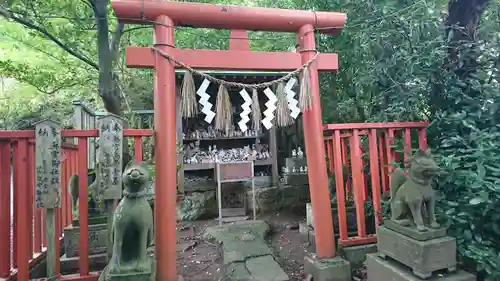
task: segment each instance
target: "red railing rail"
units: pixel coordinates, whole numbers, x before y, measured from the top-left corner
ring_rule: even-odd
[[[0,277],[9,280],[15,277],[17,281],[28,281],[30,267],[44,256],[47,244],[45,232],[45,211],[41,208],[36,208],[35,201],[35,130],[24,130],[22,131],[0,131]],[[79,235],[79,274],[65,276],[61,276],[60,259],[60,241],[63,237],[63,229],[71,224],[72,218],[72,202],[67,189],[70,176],[77,173],[79,177],[79,186],[87,186],[87,144],[88,138],[94,138],[99,136],[99,130],[62,130],[62,138],[78,138],[78,145],[66,143],[62,145],[61,191],[62,201],[61,208],[55,209],[56,222],[55,231],[56,274],[59,280],[80,280],[97,281],[98,275],[89,272],[88,235]],[[124,129],[124,137],[130,137],[134,139],[134,157],[136,161],[142,161],[143,154],[142,137],[152,136],[152,130]],[[88,233],[88,204],[83,199],[79,205],[79,223],[81,233]],[[79,198],[87,198],[86,189],[81,188]]]
[[[381,196],[390,189],[390,174],[393,170],[392,161],[399,162],[403,159],[408,160],[411,155],[412,147],[412,130],[418,138],[418,147],[427,150],[426,134],[427,122],[395,122],[391,123],[365,123],[343,124],[330,124],[324,125],[325,142],[327,153],[329,172],[335,176],[335,186],[337,202],[339,233],[339,244],[343,246],[362,245],[376,242],[376,234],[367,234],[364,203],[369,200],[369,186],[371,186],[371,197],[376,227],[382,219]],[[350,237],[348,236],[346,208],[345,204],[347,195],[352,195],[356,212],[357,235]],[[395,139],[403,140],[404,151],[402,155],[393,148]],[[367,136],[367,145],[362,145],[360,136]],[[364,169],[366,159],[369,164],[369,176]],[[350,177],[344,179],[344,168],[349,171]],[[368,151],[368,157],[361,156]]]

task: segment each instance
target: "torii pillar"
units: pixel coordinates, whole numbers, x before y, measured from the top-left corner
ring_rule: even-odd
[[[314,51],[294,52],[252,52],[248,50],[185,50],[175,48],[174,35],[174,26],[191,26],[201,28],[209,28],[239,30],[254,30],[297,33],[299,48],[305,50],[315,50],[314,28],[324,33],[337,33],[346,23],[346,15],[341,13],[304,11],[236,6],[150,0],[112,0],[112,6],[117,17],[123,23],[137,24],[154,23],[155,46],[174,58],[195,69],[273,71],[292,71],[298,69],[314,55]],[[155,69],[154,111],[156,158],[157,173],[156,178],[155,228],[156,234],[157,280],[166,281],[176,280],[176,132],[175,71],[176,65],[151,49],[133,47],[126,50],[127,67]],[[336,54],[322,54],[309,66],[312,91],[312,107],[303,113],[306,151],[313,216],[320,219],[315,220],[316,244],[316,253],[319,258],[330,258],[335,256],[334,234],[323,138],[318,77],[318,71],[338,71],[338,58]]]

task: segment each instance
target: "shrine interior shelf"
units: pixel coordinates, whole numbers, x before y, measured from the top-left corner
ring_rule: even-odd
[[[196,164],[184,164],[184,171],[188,171],[205,170],[210,170],[215,168],[217,164],[218,163],[198,163]],[[262,160],[258,160],[254,161],[254,165],[257,166],[263,166],[272,165],[273,163],[273,158],[267,158],[269,159]]]
[[[184,138],[183,140],[184,142],[195,141],[199,140],[200,141],[212,141],[227,140],[246,139],[252,139],[263,138],[264,136],[265,135],[261,135],[257,136],[241,136],[227,137],[223,137],[205,138]]]

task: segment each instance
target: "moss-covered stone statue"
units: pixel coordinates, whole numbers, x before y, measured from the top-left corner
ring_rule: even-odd
[[[110,280],[131,281],[154,280],[155,274],[154,258],[148,256],[148,247],[153,244],[154,237],[153,226],[153,214],[146,196],[149,183],[149,170],[145,163],[138,164],[131,162],[125,167],[123,175],[124,194],[113,215],[112,232],[112,245],[107,245],[112,248],[112,255],[108,264],[100,276],[99,281]]]
[[[88,181],[90,184],[88,187],[88,197],[87,199],[89,203],[89,216],[98,215],[100,214],[99,210],[101,202],[97,199],[98,191],[98,187],[95,175],[95,170],[90,170],[88,174]],[[79,216],[78,210],[79,200],[79,176],[75,174],[70,177],[68,186],[70,195],[72,200],[72,214],[74,220],[78,220]]]
[[[432,186],[432,179],[440,170],[436,163],[429,154],[419,149],[412,158],[409,164],[408,179],[406,179],[404,172],[400,169],[396,169],[391,176],[392,181],[390,186],[391,198],[391,220],[403,226],[416,226],[417,230],[421,232],[426,231],[430,228],[439,228],[440,226],[436,220],[435,209],[435,204],[436,196]],[[424,223],[422,212],[425,210],[426,222]]]

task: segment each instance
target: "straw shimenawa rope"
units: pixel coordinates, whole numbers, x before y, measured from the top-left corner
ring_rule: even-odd
[[[226,87],[247,88],[252,89],[254,94],[257,92],[255,90],[271,87],[279,83],[282,83],[299,74],[302,73],[302,77],[299,100],[299,106],[302,111],[311,107],[311,96],[312,92],[310,86],[310,76],[308,68],[313,61],[318,57],[319,53],[316,49],[302,49],[297,52],[315,52],[315,55],[311,58],[299,68],[275,80],[256,84],[249,84],[227,81],[214,77],[206,73],[198,71],[187,65],[175,59],[168,54],[154,46],[153,45],[152,50],[191,73],[196,74],[209,81],[220,85],[219,92],[217,99],[216,114],[216,129],[223,130],[228,130],[232,125],[232,109]],[[253,106],[254,110],[252,112],[254,130],[260,129],[260,107],[257,112],[257,106]],[[258,103],[257,99],[253,97],[253,104]],[[285,124],[287,118],[283,116]],[[227,110],[223,110],[223,108],[227,108]]]
[[[278,84],[276,92],[277,100],[276,125],[279,127],[286,127],[292,124],[293,120],[290,115],[290,112],[286,95],[285,90],[285,84],[282,82],[278,83]]]
[[[261,122],[261,113],[260,106],[258,98],[258,90],[253,88],[252,93],[252,105],[251,110],[252,108],[252,114],[253,130],[257,132],[260,132],[261,126],[260,128]]]
[[[233,110],[232,103],[227,89],[224,85],[225,92],[224,90],[225,100],[224,102],[226,115],[225,121],[226,119],[225,130],[227,136],[232,128],[233,122]]]
[[[288,80],[292,77],[298,74],[307,69],[312,62],[316,60],[319,54],[318,50],[312,49],[302,49],[297,52],[315,52],[315,55],[305,63],[299,68],[275,80],[270,81],[256,84],[249,84],[227,81],[214,77],[204,72],[198,71],[187,65],[175,59],[168,54],[153,45],[152,50],[156,52],[165,58],[169,60],[190,72],[198,75],[214,83],[227,86],[239,88],[259,89],[263,89],[271,86],[276,84],[280,82],[284,82]]]
[[[300,90],[299,99],[299,107],[303,113],[305,109],[310,109],[312,105],[312,91],[310,85],[310,76],[308,68],[305,68],[303,72],[302,73],[302,77]]]
[[[191,72],[186,71],[184,75],[182,87],[181,92],[181,113],[183,118],[192,118],[196,116],[197,111],[196,94],[196,90],[194,80]]]
[[[227,88],[221,84],[218,91],[217,95],[216,104],[216,113],[215,126],[216,130],[224,131],[228,134],[230,130],[232,125],[232,106],[230,98],[228,92]]]

